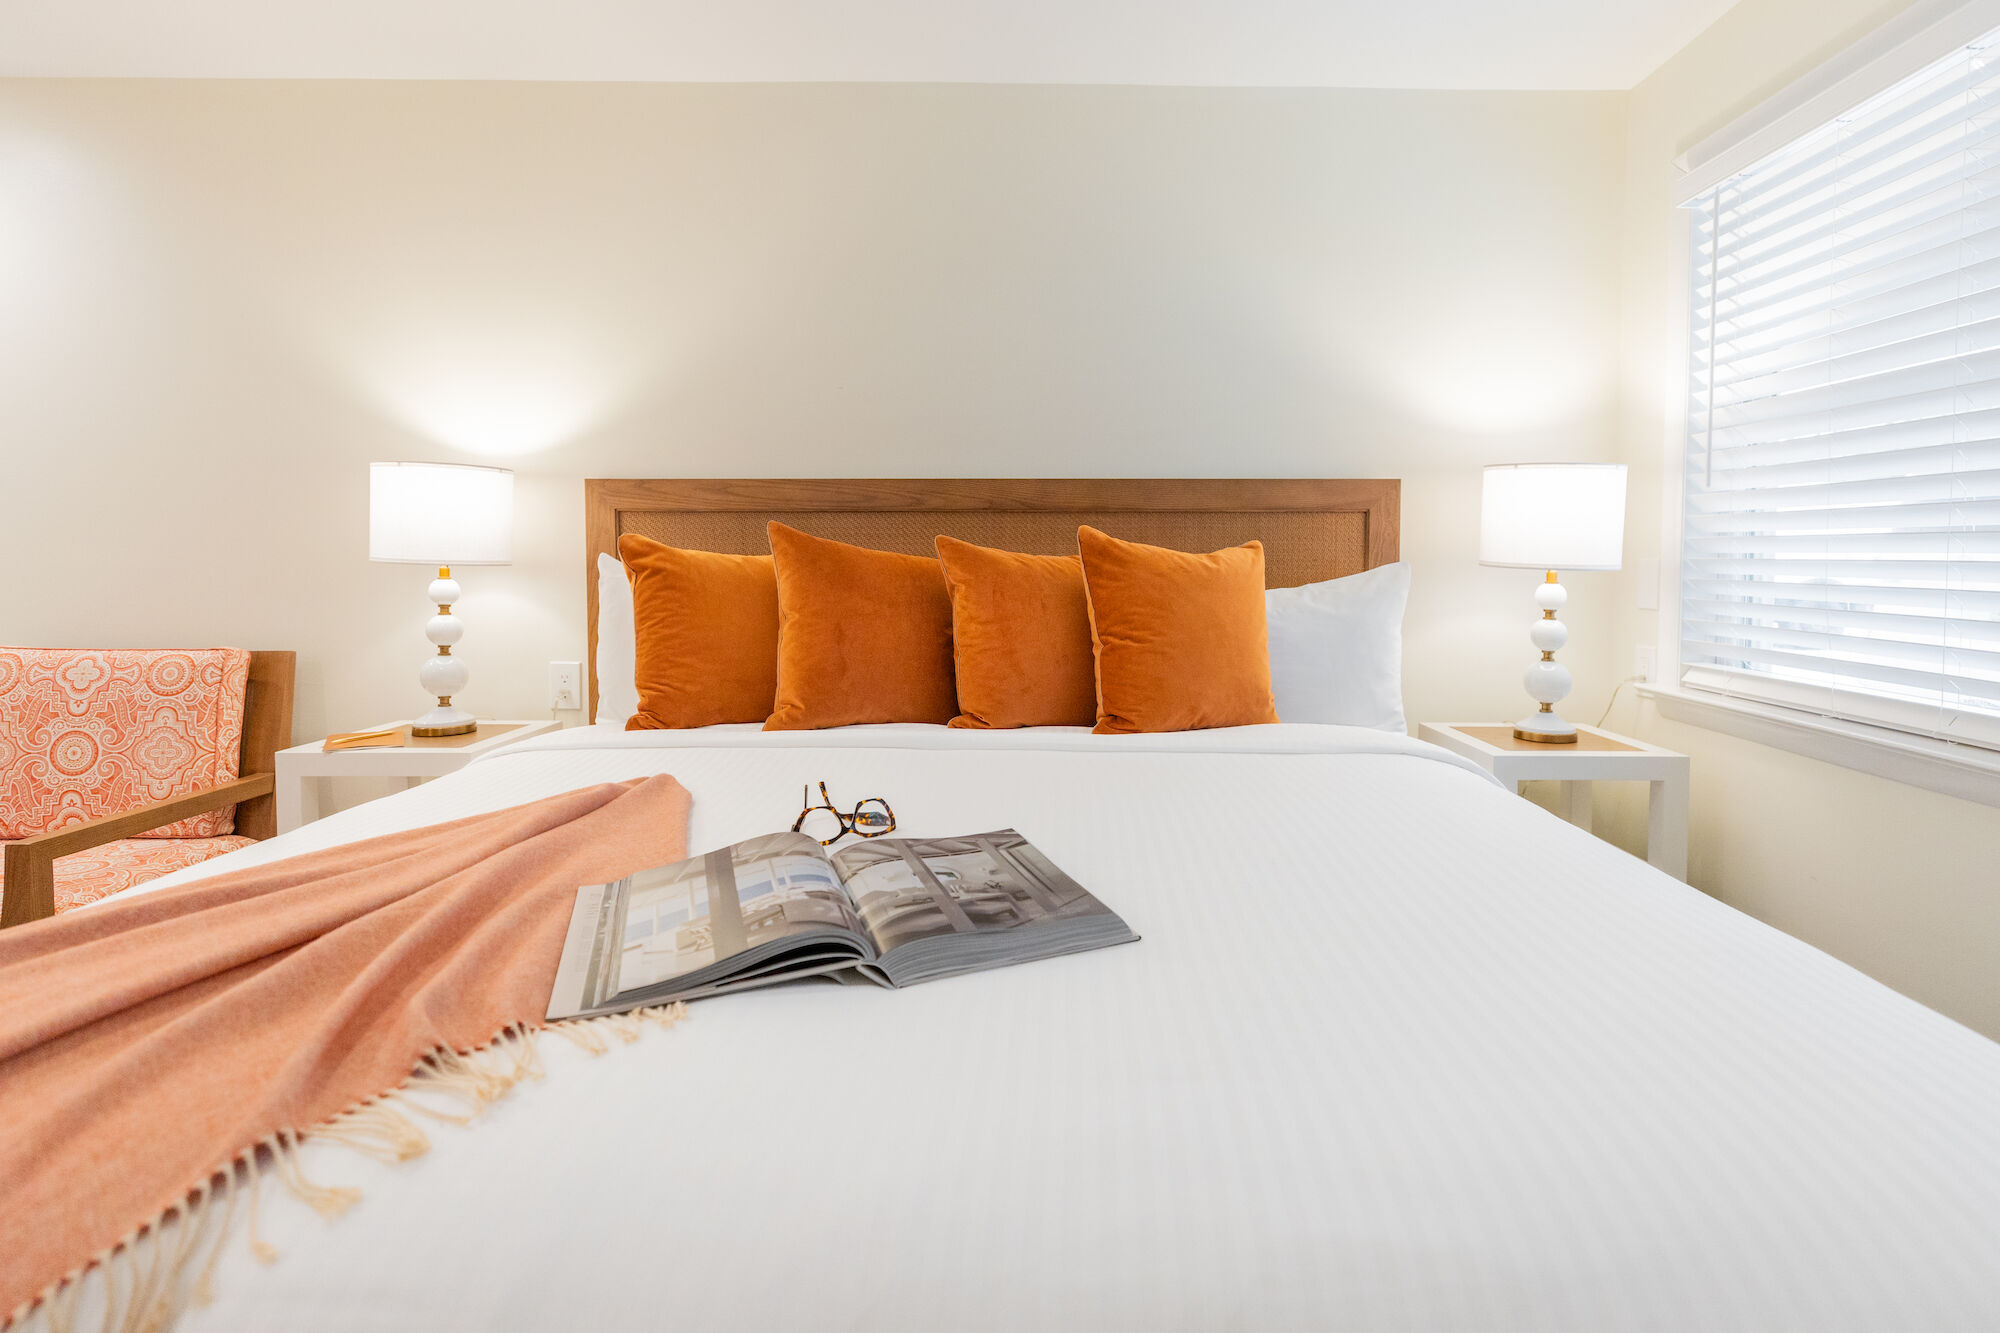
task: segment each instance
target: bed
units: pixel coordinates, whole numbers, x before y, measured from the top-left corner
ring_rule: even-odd
[[[803,782],[890,797],[905,833],[922,836],[1013,824],[1132,923],[1142,943],[893,992],[814,981],[697,1003],[689,1022],[596,1057],[545,1039],[549,1075],[399,1167],[308,1143],[313,1174],[364,1188],[364,1202],[332,1224],[299,1207],[270,1206],[262,1227],[283,1258],[265,1267],[233,1244],[217,1273],[218,1302],[185,1318],[187,1330],[528,1329],[1992,1329],[2000,1314],[2000,1047],[1518,799],[1446,751],[1379,730],[1284,724],[1157,736],[879,726],[788,734],[741,727],[630,733],[604,723],[536,738],[420,788],[353,809],[141,889],[609,780],[672,772],[694,793],[690,847],[709,848],[790,824]],[[1394,490],[1302,496],[1295,484],[1164,484],[1153,494],[1067,491],[1042,482],[1020,485],[1022,531],[1093,511],[1141,538],[1163,514],[1191,541],[1241,529],[1313,533],[1310,578],[1394,559]],[[724,529],[760,512],[815,513],[730,482],[593,485],[592,557],[622,530]],[[879,486],[888,520],[844,500],[883,534],[995,511],[914,482]]]

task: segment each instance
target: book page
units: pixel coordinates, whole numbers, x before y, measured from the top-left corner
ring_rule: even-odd
[[[916,940],[940,936],[1004,931],[1040,922],[1110,912],[1106,907],[1011,828],[983,834],[924,840],[880,838],[843,848],[832,857],[880,954]]]
[[[673,980],[774,940],[833,929],[865,936],[865,929],[818,843],[805,835],[786,832],[748,840],[674,865],[642,871],[621,882],[623,904],[607,978],[594,989],[606,997]]]

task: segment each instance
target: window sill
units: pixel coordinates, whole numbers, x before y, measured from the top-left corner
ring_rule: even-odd
[[[1657,684],[1641,684],[1638,689],[1667,719],[1732,735],[1857,771],[1991,806],[2000,806],[2000,753],[1736,697]]]

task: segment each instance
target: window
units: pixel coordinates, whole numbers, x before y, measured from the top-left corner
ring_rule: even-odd
[[[1681,658],[1684,684],[2000,749],[2000,64],[1999,31],[1980,39],[1708,190],[1692,202],[1690,373],[1681,571]]]

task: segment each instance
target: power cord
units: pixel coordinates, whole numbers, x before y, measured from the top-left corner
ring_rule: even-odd
[[[1616,685],[1603,713],[1596,725],[1601,728],[1604,724],[1613,708],[1620,694],[1626,685],[1645,681],[1646,677],[1642,675],[1634,675],[1621,681]]]

